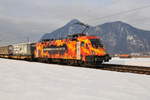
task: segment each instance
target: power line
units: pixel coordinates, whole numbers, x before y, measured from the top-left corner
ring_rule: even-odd
[[[139,10],[146,9],[144,8],[149,8],[150,6],[150,5],[145,6],[141,7],[140,7],[128,10],[119,12],[114,14],[109,15],[100,17],[98,18],[93,19],[95,20],[100,19],[104,19],[116,16],[121,15],[127,13],[133,12]],[[91,21],[93,21],[92,18]],[[86,20],[89,21],[91,20]]]

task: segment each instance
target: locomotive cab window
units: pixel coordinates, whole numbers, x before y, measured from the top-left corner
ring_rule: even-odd
[[[101,43],[100,39],[90,39],[91,42],[93,47],[96,48],[103,47],[103,45]]]

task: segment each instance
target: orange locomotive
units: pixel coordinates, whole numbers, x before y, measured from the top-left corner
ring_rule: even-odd
[[[71,64],[100,64],[103,62],[109,61],[111,58],[107,53],[100,41],[100,38],[96,36],[86,36],[85,34],[81,33],[79,34],[77,34],[69,35],[68,38],[64,39],[54,40],[43,41],[36,43],[35,54],[35,58],[41,61],[50,62],[64,63]]]

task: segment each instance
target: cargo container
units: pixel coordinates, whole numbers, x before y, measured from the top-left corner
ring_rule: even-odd
[[[12,55],[13,51],[13,49],[12,45],[8,45],[10,46],[6,46],[0,47],[0,55]]]
[[[19,43],[21,44],[16,44],[12,45],[13,47],[13,55],[16,56],[31,56],[33,53],[32,43]]]

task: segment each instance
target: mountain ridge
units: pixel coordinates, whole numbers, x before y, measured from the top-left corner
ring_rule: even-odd
[[[116,21],[114,22],[110,22],[95,26],[90,26],[89,24],[89,28],[85,33],[89,35],[94,35],[102,37],[102,41],[104,45],[108,51],[110,53],[114,54],[131,53],[137,53],[146,52],[150,52],[150,31],[148,31],[136,28],[132,26],[131,25],[121,21]],[[80,33],[86,28],[83,26],[75,23],[79,23],[82,22],[76,19],[74,19],[62,27],[50,33],[46,33],[41,39],[60,38],[60,37],[62,38],[67,37],[67,35],[75,33]]]

